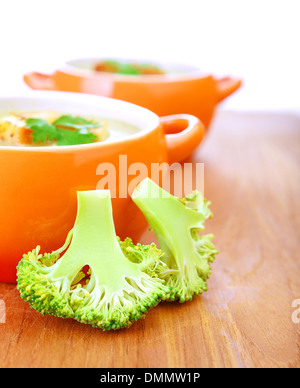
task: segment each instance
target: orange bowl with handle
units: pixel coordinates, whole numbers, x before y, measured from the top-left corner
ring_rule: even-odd
[[[208,129],[218,104],[239,89],[242,83],[241,79],[233,77],[216,78],[211,74],[205,74],[196,67],[177,64],[154,63],[162,69],[164,74],[131,75],[117,74],[106,72],[98,72],[94,70],[96,65],[106,58],[84,58],[69,61],[64,65],[51,74],[45,74],[38,72],[30,72],[24,75],[24,80],[30,88],[38,90],[54,90],[92,94],[124,100],[144,107],[151,110],[159,116],[165,116],[184,112],[198,117]]]
[[[141,167],[145,174],[151,177],[151,164],[168,164],[185,159],[200,144],[205,133],[205,128],[201,121],[194,116],[183,114],[161,118],[150,110],[123,101],[102,97],[74,93],[48,92],[30,92],[24,96],[0,97],[0,112],[36,111],[53,110],[58,112],[82,116],[94,116],[117,120],[138,127],[139,131],[119,139],[114,138],[91,144],[64,146],[14,146],[0,145],[0,237],[0,282],[16,282],[16,266],[23,255],[40,244],[43,252],[50,252],[62,246],[68,232],[74,224],[77,206],[76,193],[80,190],[93,190],[106,187],[112,191],[112,203],[117,234],[122,238],[130,237],[136,242],[147,227],[144,218],[128,194],[143,177],[140,171]],[[99,185],[111,169],[110,187]]]

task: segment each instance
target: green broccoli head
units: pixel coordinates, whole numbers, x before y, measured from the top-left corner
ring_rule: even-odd
[[[212,243],[213,235],[201,235],[198,233],[204,229],[204,224],[206,219],[213,215],[209,209],[210,203],[206,201],[200,193],[196,191],[184,198],[178,198],[165,191],[150,179],[146,178],[137,187],[131,196],[133,200],[141,210],[145,216],[151,228],[155,233],[158,240],[160,249],[165,253],[162,259],[167,265],[168,269],[160,271],[159,277],[164,278],[171,289],[168,300],[178,300],[182,302],[192,299],[195,295],[207,290],[207,281],[211,273],[211,264],[214,260],[217,251]]]
[[[130,326],[136,320],[143,317],[148,310],[158,304],[160,300],[167,299],[170,291],[164,280],[157,276],[157,268],[164,267],[160,260],[162,254],[153,243],[151,246],[134,245],[129,238],[123,242],[119,240],[115,233],[111,205],[110,194],[108,190],[78,192],[78,205],[77,216],[74,227],[70,232],[63,247],[56,251],[49,254],[39,254],[39,247],[23,256],[17,267],[17,286],[22,298],[28,302],[34,309],[43,314],[49,314],[64,318],[72,318],[80,322],[89,324],[104,330],[125,328]]]

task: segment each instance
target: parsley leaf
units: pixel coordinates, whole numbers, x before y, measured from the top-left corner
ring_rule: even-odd
[[[92,121],[89,121],[83,118],[69,115],[65,115],[60,117],[53,123],[54,126],[59,127],[65,127],[79,130],[84,129],[90,129],[100,127],[100,124]]]
[[[70,130],[66,130],[59,128],[57,128],[57,144],[61,146],[66,145],[71,145],[82,144],[93,143],[97,138],[97,136],[85,129],[84,129],[77,131]]]
[[[26,126],[33,131],[32,137],[34,142],[46,142],[48,138],[48,140],[53,141],[56,137],[56,128],[45,120],[43,119],[38,119],[30,118],[26,120]]]
[[[26,120],[26,127],[32,130],[32,134],[33,142],[46,142],[47,140],[52,141],[56,140],[58,146],[93,143],[97,140],[97,136],[88,130],[91,129],[101,127],[101,124],[90,121],[83,118],[67,115],[65,115],[58,118],[53,124],[49,124],[46,120],[42,119],[30,118]]]

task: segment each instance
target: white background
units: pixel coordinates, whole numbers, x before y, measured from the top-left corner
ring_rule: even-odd
[[[230,75],[242,77],[245,84],[240,91],[226,101],[223,107],[233,109],[300,109],[300,0],[273,1],[263,0],[240,1],[212,0],[150,0],[80,0],[1,0],[0,37],[1,41],[0,58],[0,94],[13,93],[26,89],[22,79],[23,72],[35,70],[43,72],[52,72],[68,59],[80,57],[110,56],[123,57],[137,57],[157,60],[181,62],[196,65],[205,71],[218,76]]]

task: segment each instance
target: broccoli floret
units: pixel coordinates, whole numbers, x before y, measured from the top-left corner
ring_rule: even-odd
[[[149,246],[134,245],[129,238],[122,242],[116,235],[113,220],[110,195],[109,190],[96,190],[94,191],[82,191],[77,194],[78,202],[77,217],[73,228],[70,232],[63,247],[49,254],[39,254],[40,247],[24,255],[17,267],[17,287],[21,295],[34,309],[43,314],[49,314],[64,318],[72,318],[82,323],[90,324],[104,330],[125,328],[130,326],[136,320],[143,317],[148,310],[158,304],[160,300],[168,298],[169,287],[165,285],[165,281],[156,276],[157,268],[161,266],[160,259],[163,253],[153,244]]]
[[[166,263],[162,262],[162,257],[164,256],[163,252],[157,248],[155,244],[145,245],[138,243],[135,246],[130,238],[126,238],[124,241],[120,241],[120,245],[123,252],[129,260],[137,264],[141,271],[145,272],[152,277],[158,277],[168,268]]]
[[[164,190],[150,179],[146,178],[137,186],[132,195],[133,200],[141,210],[155,234],[159,243],[159,247],[164,253],[162,259],[167,265],[169,269],[162,270],[159,274],[159,277],[164,278],[171,289],[168,300],[178,300],[182,302],[192,299],[194,295],[201,293],[207,290],[207,286],[206,282],[210,276],[211,272],[211,263],[213,262],[217,251],[212,243],[213,235],[201,235],[198,233],[204,229],[204,223],[206,219],[211,217],[212,213],[209,209],[210,202],[206,201],[200,193],[196,191],[184,198],[179,198],[172,195]]]

